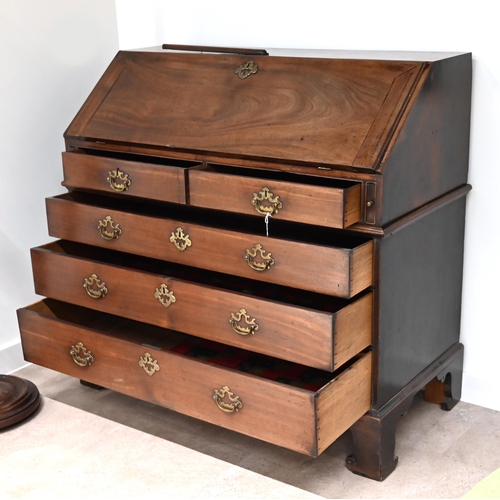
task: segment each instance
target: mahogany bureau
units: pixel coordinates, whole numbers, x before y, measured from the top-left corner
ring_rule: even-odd
[[[395,425],[418,391],[425,389],[425,398],[450,410],[460,398],[463,348],[459,342],[465,203],[467,185],[471,91],[471,54],[258,50],[167,46],[118,53],[65,133],[66,151],[62,154],[66,194],[47,199],[48,232],[59,240],[32,250],[35,290],[46,299],[18,311],[25,359],[75,377],[310,456],[317,456],[349,428],[353,434],[353,453],[345,461],[351,471],[381,481],[395,469]]]

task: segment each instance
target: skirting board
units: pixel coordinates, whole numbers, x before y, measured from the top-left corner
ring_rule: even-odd
[[[463,377],[462,393],[461,400],[465,402],[498,411],[500,411],[500,393],[498,390],[498,385],[497,378],[488,374],[483,377],[476,376],[464,370]]]
[[[21,343],[19,342],[15,342],[17,343],[9,344],[0,347],[0,374],[9,374],[29,364],[24,360]]]

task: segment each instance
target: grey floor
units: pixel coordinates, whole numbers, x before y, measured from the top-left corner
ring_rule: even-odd
[[[500,467],[500,413],[473,405],[461,402],[450,412],[442,411],[438,406],[424,402],[418,394],[409,412],[400,420],[397,430],[396,453],[399,457],[399,464],[395,472],[381,483],[353,475],[344,467],[344,459],[351,451],[350,436],[347,432],[318,458],[314,459],[219,428],[150,404],[107,390],[96,390],[81,385],[78,380],[32,365],[13,374],[35,382],[45,400],[55,401],[88,413],[89,420],[96,416],[160,439],[157,443],[161,442],[178,445],[188,452],[186,464],[207,457],[213,457],[215,464],[229,464],[253,474],[253,478],[262,477],[296,489],[290,489],[290,498],[298,498],[296,488],[308,499],[311,494],[326,498],[459,498],[490,473]],[[257,493],[248,488],[238,494],[239,498],[266,498],[266,491]],[[217,479],[219,465],[212,471],[207,464],[209,475]],[[201,476],[190,480],[192,485],[208,480]],[[111,439],[104,434],[100,442],[105,443]],[[164,462],[157,467],[169,467]],[[225,497],[223,483],[220,492]]]

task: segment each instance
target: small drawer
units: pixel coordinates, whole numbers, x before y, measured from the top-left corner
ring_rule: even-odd
[[[219,223],[231,227],[227,217],[219,217],[214,213],[210,220],[211,226],[201,225],[196,218],[185,211],[178,214],[182,220],[158,217],[159,207],[148,210],[146,206],[97,197],[90,198],[78,193],[72,193],[47,199],[48,224],[50,236],[154,258],[256,280],[350,299],[373,284],[373,241],[362,237],[326,234],[324,230],[307,226],[297,232],[296,228],[283,229],[271,225],[271,233],[278,237],[266,237],[259,223],[260,235],[213,227]],[[257,231],[257,221],[252,225],[236,220],[232,226]],[[307,243],[289,238],[303,237]],[[164,213],[172,216],[174,212],[170,209]]]
[[[276,219],[299,222],[333,228],[346,228],[361,220],[361,183],[326,178],[260,170],[252,170],[210,165],[206,167],[195,168],[189,171],[189,181],[190,205],[263,217],[268,214]]]
[[[139,155],[129,155],[123,158],[118,155],[107,156],[102,152],[96,152],[89,154],[62,152],[64,177],[63,186],[69,188],[95,190],[119,194],[125,196],[133,196],[175,203],[186,203],[185,170],[197,163],[172,160],[158,160],[158,163],[149,162],[145,159],[139,160]]]
[[[329,297],[217,274],[130,255],[98,249],[65,241],[60,241],[33,249],[32,256],[35,290],[40,295],[182,332],[329,371],[333,371],[372,343],[372,296],[370,292],[351,302]]]
[[[201,420],[311,456],[318,456],[337,438],[358,420],[370,407],[371,352],[363,353],[333,374],[255,354],[153,327],[54,301],[47,300],[18,311],[24,355],[26,360],[89,382],[160,405]]]

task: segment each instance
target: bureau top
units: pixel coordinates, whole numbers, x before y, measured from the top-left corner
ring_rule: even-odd
[[[470,54],[357,52],[269,50],[270,55],[261,55],[257,52],[222,53],[191,50],[167,50],[159,48],[119,52],[65,133],[66,139],[103,142],[107,144],[122,145],[139,152],[146,147],[159,155],[201,159],[222,159],[227,163],[233,158],[255,161],[376,170],[381,170],[399,135],[403,125],[423,93],[429,94],[429,77],[433,67],[445,65],[446,71],[440,73],[440,79],[446,81],[470,79]],[[447,111],[446,119],[457,119]]]
[[[158,46],[136,49],[131,50],[135,52],[163,52],[168,49],[171,52],[217,54],[225,53],[229,54],[250,55],[268,55],[274,57],[329,59],[353,59],[418,62],[433,62],[458,56],[464,55],[464,52],[420,51],[399,51],[377,50],[355,50],[321,49],[271,48],[259,48],[255,49],[241,48],[212,47],[185,45],[176,45],[164,44],[162,47]]]

